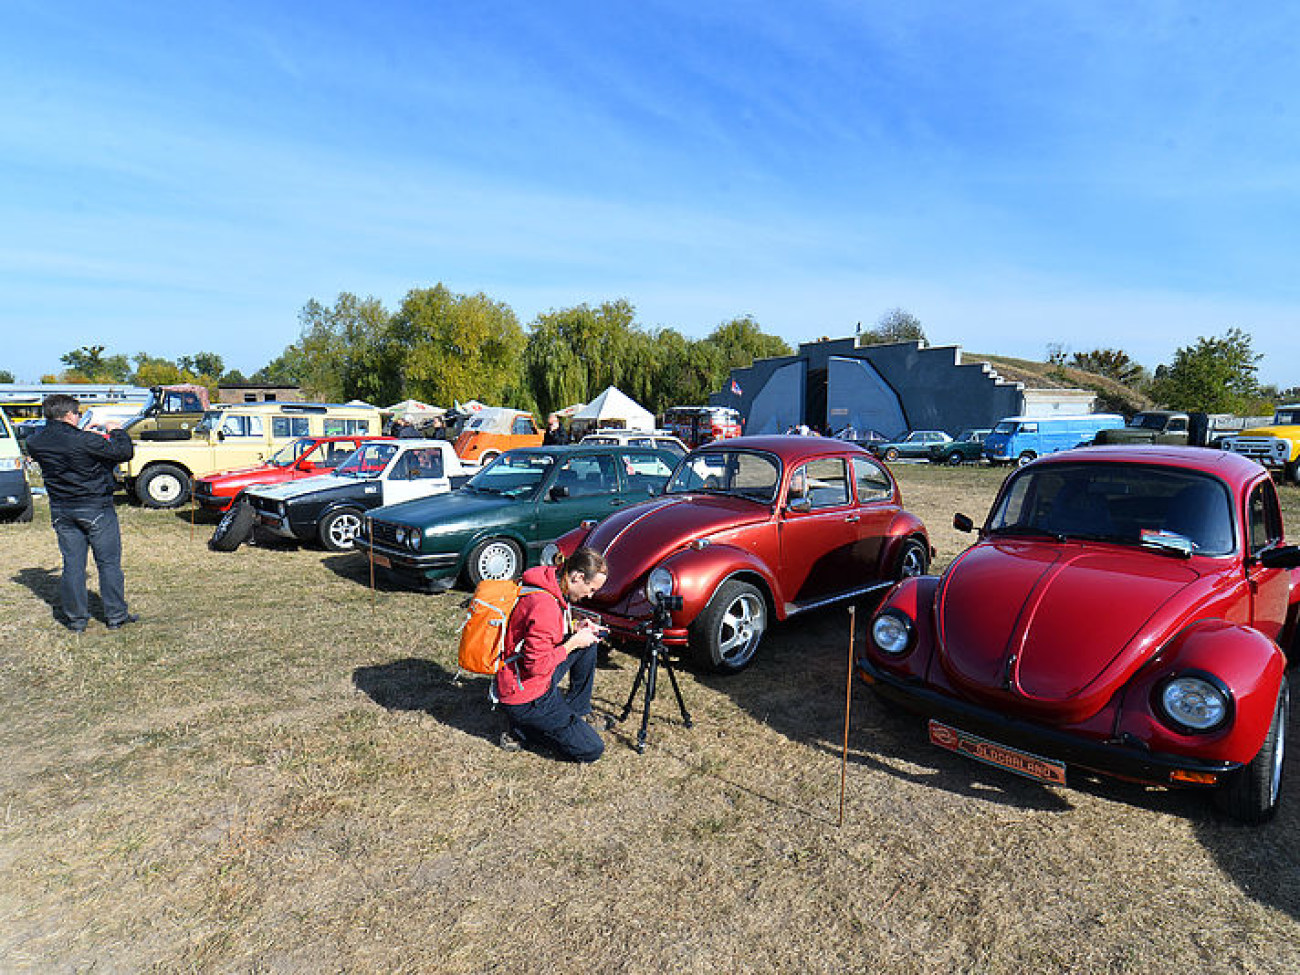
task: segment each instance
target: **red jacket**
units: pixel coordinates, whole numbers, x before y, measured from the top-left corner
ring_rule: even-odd
[[[537,588],[545,591],[527,593],[519,599],[507,624],[505,643],[507,657],[518,652],[514,661],[503,666],[496,676],[497,695],[502,703],[513,705],[526,704],[539,698],[550,689],[552,676],[556,668],[568,655],[562,644],[571,633],[567,601],[561,592],[557,569],[553,566],[538,566],[525,572],[522,578],[523,585]]]

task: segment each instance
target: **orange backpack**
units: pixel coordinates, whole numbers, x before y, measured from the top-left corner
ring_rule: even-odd
[[[504,645],[507,625],[512,611],[521,596],[534,592],[546,591],[537,587],[523,585],[513,580],[483,580],[478,584],[468,605],[469,615],[462,628],[459,644],[458,663],[461,670],[484,675],[495,675],[508,658]]]

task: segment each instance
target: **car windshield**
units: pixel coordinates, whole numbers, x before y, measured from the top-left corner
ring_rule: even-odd
[[[768,504],[774,500],[780,480],[781,468],[778,460],[771,455],[751,451],[709,449],[688,455],[680,464],[666,488],[665,494],[706,493],[724,493]]]
[[[1158,430],[1162,430],[1165,424],[1165,419],[1162,415],[1146,413],[1140,413],[1135,416],[1130,425],[1135,428]]]
[[[522,498],[533,495],[553,465],[555,460],[552,455],[528,452],[512,451],[498,457],[489,465],[474,475],[466,485],[467,489],[473,492],[495,494],[510,498]]]
[[[360,478],[375,478],[382,472],[399,448],[395,445],[390,443],[377,443],[361,446],[339,464],[335,471],[336,476]]]
[[[1222,482],[1206,474],[1186,470],[1134,464],[1085,463],[1033,465],[1013,477],[995,507],[988,526],[991,534],[1042,534],[1060,539],[1074,538],[1167,548],[1162,542],[1174,535],[1187,540],[1193,553],[1222,556],[1234,550],[1234,535],[1229,492]]]
[[[1275,414],[1274,423],[1277,425],[1300,425],[1300,409],[1286,410],[1288,409],[1278,409]]]
[[[309,438],[302,438],[285,445],[268,459],[267,464],[282,468],[289,467],[313,446],[315,441]]]
[[[210,410],[205,413],[203,418],[196,426],[194,430],[195,434],[207,434],[219,428],[224,413],[219,410]]]

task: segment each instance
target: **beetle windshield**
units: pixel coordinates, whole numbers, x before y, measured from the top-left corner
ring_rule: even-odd
[[[267,464],[282,468],[290,466],[312,447],[315,441],[309,438],[303,438],[291,442],[280,449],[268,459]]]
[[[1043,534],[1055,537],[1115,542],[1169,549],[1154,542],[1172,535],[1187,539],[1194,554],[1225,555],[1234,549],[1234,534],[1229,493],[1223,482],[1199,472],[1145,465],[1084,463],[1031,466],[1013,477],[995,507],[988,526],[991,534]]]
[[[373,478],[379,476],[398,449],[396,445],[389,443],[372,443],[360,447],[339,464],[335,472],[336,476],[359,478]]]
[[[681,462],[665,490],[667,494],[697,493],[724,493],[743,497],[766,504],[774,500],[779,483],[781,471],[779,462],[771,455],[750,451],[709,449],[689,455]]]
[[[510,498],[520,498],[533,495],[554,464],[554,457],[547,454],[512,451],[501,455],[471,478],[466,487],[469,491],[501,495]]]

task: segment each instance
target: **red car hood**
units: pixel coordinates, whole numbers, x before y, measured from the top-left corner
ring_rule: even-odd
[[[750,501],[718,495],[683,495],[666,497],[642,503],[615,513],[601,521],[583,543],[603,553],[610,566],[606,584],[590,602],[608,607],[621,600],[630,588],[668,555],[690,541],[712,537],[747,525],[764,522],[772,516],[769,507]]]
[[[200,479],[217,484],[226,485],[243,483],[251,479],[265,479],[267,474],[283,471],[287,473],[289,469],[283,469],[267,464],[246,467],[227,470],[211,474]]]
[[[1163,644],[1165,631],[1188,600],[1188,592],[1202,576],[1187,563],[1154,554],[1071,544],[1013,541],[977,545],[956,562],[943,581],[938,598],[941,664],[953,684],[983,702],[1015,712],[1074,722],[1094,715],[1123,683]]]

